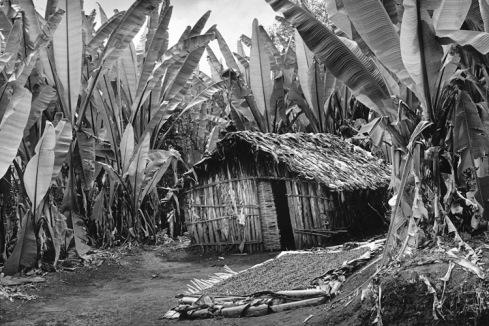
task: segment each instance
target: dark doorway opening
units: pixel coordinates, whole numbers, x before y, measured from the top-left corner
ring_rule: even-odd
[[[275,206],[276,208],[278,225],[280,233],[281,249],[284,250],[295,250],[295,242],[294,237],[289,211],[288,202],[286,194],[286,190],[285,181],[273,180],[271,183]]]

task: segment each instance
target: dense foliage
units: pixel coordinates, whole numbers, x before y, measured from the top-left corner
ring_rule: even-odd
[[[150,239],[179,213],[178,191],[182,187],[181,172],[212,150],[222,131],[247,129],[278,133],[303,131],[335,133],[380,151],[392,164],[392,214],[385,260],[414,252],[417,247],[435,243],[448,233],[469,255],[473,254],[459,233],[475,233],[487,229],[489,126],[487,54],[489,50],[489,7],[485,0],[396,1],[382,0],[304,1],[299,4],[285,0],[267,0],[274,10],[283,14],[269,34],[255,19],[251,36],[241,35],[234,53],[214,25],[204,31],[210,12],[184,31],[176,44],[169,47],[168,28],[173,9],[167,0],[137,0],[128,10],[109,17],[100,7],[98,28],[95,13],[85,13],[79,1],[47,1],[45,15],[38,14],[32,0],[3,1],[0,10],[1,55],[0,60],[0,215],[0,250],[5,272],[11,274],[43,262],[55,266],[61,255],[83,255],[93,246],[113,245],[125,241]],[[209,77],[198,68],[205,52],[211,73]],[[168,206],[176,208],[167,217],[161,209]],[[145,32],[139,40],[133,40],[142,27]],[[220,55],[213,52],[211,41],[219,47]]]
[[[1,67],[2,71],[0,123],[1,146],[0,173],[2,177],[2,227],[0,234],[0,246],[5,273],[14,273],[42,262],[55,266],[60,256],[68,253],[83,256],[92,246],[116,244],[123,240],[152,238],[166,219],[160,210],[163,203],[175,200],[179,181],[176,176],[181,160],[180,153],[170,147],[162,147],[176,117],[211,96],[213,84],[195,70],[207,44],[215,38],[214,27],[202,33],[209,13],[205,14],[193,27],[189,27],[174,46],[168,46],[168,27],[172,12],[170,4],[155,0],[137,0],[126,12],[118,12],[109,18],[100,7],[100,26],[95,30],[96,13],[85,14],[79,1],[48,1],[45,15],[41,16],[36,11],[32,0],[3,2],[0,12],[0,20],[5,41],[2,45]],[[135,46],[132,39],[144,25],[147,31]],[[206,80],[200,93],[190,86]],[[163,177],[167,172],[173,172],[174,177]]]

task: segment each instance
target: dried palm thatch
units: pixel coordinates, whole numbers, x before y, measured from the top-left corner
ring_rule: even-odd
[[[215,166],[217,162],[227,160],[238,154],[248,153],[254,155],[256,160],[266,160],[271,164],[285,167],[291,174],[320,183],[334,191],[347,191],[363,189],[376,189],[386,187],[389,181],[389,171],[387,166],[368,152],[336,136],[329,134],[295,133],[277,134],[246,131],[229,133],[217,143],[214,151],[195,165],[196,172],[205,170],[210,166]]]

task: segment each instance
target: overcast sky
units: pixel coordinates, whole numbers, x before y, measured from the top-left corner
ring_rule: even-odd
[[[170,2],[174,7],[170,27],[170,40],[171,44],[175,43],[187,25],[192,25],[208,10],[212,11],[207,26],[208,27],[216,23],[221,33],[233,51],[236,51],[236,42],[241,34],[245,34],[251,37],[251,27],[253,18],[257,18],[261,24],[266,27],[272,25],[275,14],[265,0],[174,0]],[[109,16],[112,15],[114,9],[125,10],[133,3],[133,0],[84,0],[86,13],[97,7],[96,3],[99,2]],[[33,0],[38,11],[44,14],[46,0]]]

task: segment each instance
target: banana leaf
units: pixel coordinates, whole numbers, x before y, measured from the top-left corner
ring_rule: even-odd
[[[206,47],[207,56],[207,60],[211,70],[211,75],[214,81],[217,82],[221,81],[221,75],[223,71],[223,67],[222,65],[217,58],[217,57],[213,51],[209,46]]]
[[[200,18],[192,28],[190,32],[190,37],[199,35],[203,30],[203,29],[209,18],[211,13],[211,11],[209,10]]]
[[[58,92],[63,100],[62,102],[65,107],[65,111],[70,113],[72,121],[74,120],[78,99],[81,89],[82,67],[83,48],[82,29],[82,9],[80,1],[58,0],[58,8],[64,10],[65,14],[62,18],[61,22],[54,33],[52,49],[54,55],[55,69],[61,88],[57,84]]]
[[[32,212],[28,210],[21,219],[21,226],[18,232],[16,244],[13,251],[5,263],[3,271],[6,275],[13,275],[17,273],[21,267],[33,267],[37,259],[37,243],[34,228]]]
[[[98,83],[99,79],[106,69],[110,69],[124,53],[124,52],[131,43],[134,37],[139,31],[146,19],[146,15],[155,9],[162,0],[136,0],[126,12],[118,26],[109,38],[102,54],[102,67],[94,71],[94,75],[90,79],[89,84],[87,88],[86,95],[83,99],[77,123],[77,127],[80,127],[95,87]]]
[[[121,56],[118,61],[118,69],[122,81],[122,85],[123,89],[127,96],[131,106],[136,96],[136,93],[139,75],[138,71],[137,62],[137,57],[135,48],[133,43],[131,42],[126,49],[122,52]]]
[[[65,10],[59,9],[53,13],[46,22],[41,28],[41,32],[36,41],[34,45],[34,51],[39,50],[42,63],[44,65],[44,73],[50,74],[52,81],[52,75],[47,56],[46,48],[51,42],[53,37],[56,30],[60,24],[65,14]],[[42,61],[44,57],[46,61]]]
[[[89,250],[93,249],[88,245],[89,241],[87,234],[87,230],[85,224],[85,223],[80,215],[74,212],[73,211],[71,216],[73,225],[73,234],[75,242],[75,248],[79,256],[83,258]]]
[[[456,43],[463,46],[469,45],[475,48],[479,52],[483,54],[489,54],[489,33],[485,32],[472,31],[466,30],[454,30],[456,31],[448,30],[441,30],[436,32],[438,36],[444,39],[448,39],[452,42]]]
[[[50,85],[60,84],[59,78],[54,76],[52,64],[54,55],[52,49],[47,48],[51,43],[55,32],[62,21],[66,11],[62,9],[56,9],[57,5],[57,1],[52,0],[48,0],[46,6],[46,15],[47,21],[41,28],[41,32],[38,37],[34,46],[34,49],[39,49],[39,57],[42,69]],[[57,87],[61,89],[61,86]]]
[[[112,33],[113,33],[120,23],[125,13],[126,12],[119,12],[113,16],[101,26],[98,29],[93,37],[90,41],[86,46],[86,50],[89,52],[94,52],[102,46],[104,41],[109,38]]]
[[[141,41],[140,43],[142,46],[143,42],[145,47],[141,46],[141,53],[144,55],[147,53],[150,47],[151,43],[154,38],[156,34],[156,30],[159,24],[160,20],[160,16],[158,10],[158,5],[149,14],[146,23],[146,29],[144,35],[141,36]],[[167,8],[163,6],[161,13],[163,14]],[[145,59],[143,57],[143,62]]]
[[[259,25],[259,32],[261,35],[260,39],[264,41],[263,42],[265,45],[265,49],[266,47],[270,60],[270,66],[271,70],[277,71],[281,71],[283,68],[283,63],[282,56],[279,50],[278,50],[268,34],[265,30],[263,26]]]
[[[252,35],[252,44],[250,58],[250,87],[258,108],[265,119],[265,124],[270,131],[273,114],[270,101],[273,90],[273,84],[271,78],[271,70],[269,57],[263,37],[259,30],[258,20],[253,20]]]
[[[41,32],[40,26],[36,11],[32,0],[17,0],[16,3],[18,5],[22,8],[24,20],[24,28],[26,32],[25,39],[26,44],[30,49],[34,49],[34,44],[38,37]]]
[[[24,132],[28,132],[31,127],[36,123],[41,116],[43,112],[47,109],[50,103],[57,99],[57,93],[52,87],[47,85],[43,85],[40,89],[38,94],[33,100],[31,104],[31,109],[27,123]]]
[[[477,110],[476,106],[469,95],[465,91],[461,91],[458,97],[455,109],[454,134],[453,137],[454,147],[454,151],[460,154],[465,151],[470,151],[472,160],[484,157],[489,153],[489,136],[486,129],[483,124]]]
[[[206,48],[208,43],[211,39],[207,39],[201,46],[190,52],[181,66],[179,70],[174,79],[170,85],[169,88],[164,90],[163,98],[170,99],[178,93],[185,85],[194,72],[198,67],[202,56]],[[211,32],[216,30],[213,26],[205,35],[212,35]]]
[[[161,77],[164,76],[163,88],[165,97],[170,89],[168,87],[176,82],[180,83],[181,81],[175,78],[182,78],[182,74],[179,73],[183,68],[187,69],[193,64],[195,64],[193,58],[186,66],[186,60],[192,52],[202,47],[205,47],[209,42],[215,38],[214,34],[210,33],[187,38],[166,51],[163,57],[163,61],[156,64],[148,81],[144,93],[136,99],[132,107],[133,115],[133,119],[140,105],[145,102],[151,91],[160,83],[157,82],[161,81]]]
[[[472,2],[471,0],[441,0],[439,6],[434,10],[433,15],[433,25],[436,32],[440,30],[459,30],[464,22],[468,12],[471,6]]]
[[[216,28],[214,32],[221,52],[228,67],[236,71],[239,71],[239,68],[233,55],[228,45],[220,33]]]
[[[62,249],[66,241],[66,232],[68,228],[66,221],[66,217],[60,213],[57,207],[53,204],[45,204],[43,210],[44,215],[46,218],[47,224],[52,241],[53,245],[54,253],[54,257],[53,266],[56,266]]]
[[[158,56],[160,50],[165,42],[168,42],[167,38],[168,36],[168,27],[172,13],[173,7],[169,7],[166,11],[162,13],[162,17],[160,21],[157,26],[156,30],[147,50],[144,58],[139,79],[136,93],[136,97],[140,96],[144,89],[148,79],[149,78],[157,60],[159,59]]]
[[[180,104],[180,100],[178,99],[167,102],[169,101],[164,101],[160,106],[160,107],[156,112],[151,118],[151,119],[145,127],[143,134],[148,133],[153,135],[155,128],[164,124],[168,119],[174,115],[176,111]]]
[[[165,151],[167,150],[159,150],[151,152],[148,156],[149,158],[149,162],[146,168],[145,175],[145,179],[143,184],[141,188],[141,191],[138,195],[138,208],[140,207],[145,197],[155,189],[158,183],[167,171],[170,166],[176,160],[182,161],[179,153],[173,150]]]
[[[17,54],[20,49],[23,32],[22,27],[22,19],[16,19],[8,35],[6,42],[5,48],[2,55],[0,55],[0,72],[7,68],[7,73],[11,73],[14,67],[15,62],[17,59]]]
[[[190,34],[192,30],[192,28],[191,26],[187,26],[186,28],[180,37],[177,43],[181,43],[182,42],[186,39],[190,37]]]
[[[480,14],[483,21],[484,29],[485,32],[489,32],[489,1],[487,0],[480,0],[478,1],[480,12]]]
[[[72,141],[73,140],[72,133],[72,125],[67,119],[63,119],[59,121],[55,128],[55,135],[56,141],[54,151],[55,157],[53,166],[52,183],[57,178],[61,170],[63,163],[67,160]]]
[[[353,36],[352,31],[351,23],[347,15],[344,10],[341,6],[342,3],[335,0],[325,0],[326,4],[326,10],[328,14],[328,18],[332,21],[334,25],[338,28],[350,38]],[[340,4],[340,6],[337,5]]]
[[[126,127],[121,140],[120,146],[122,171],[125,173],[129,167],[130,161],[134,153],[135,144],[134,143],[134,131],[132,126],[129,122]]]
[[[428,12],[425,8],[417,8],[416,0],[406,0],[404,3],[404,12],[401,27],[401,53],[404,64],[413,81],[417,86],[417,95],[423,103],[425,117],[428,118],[432,109],[432,98],[435,93],[438,77],[442,64],[443,51],[441,46],[435,38],[435,35]],[[421,36],[417,33],[421,30]],[[418,10],[420,15],[418,18]]]
[[[100,18],[101,24],[105,24],[109,19],[103,8],[98,1],[97,4],[99,11]]]
[[[18,149],[23,137],[23,131],[27,123],[31,106],[31,101],[32,95],[27,89],[15,82],[11,82],[4,86],[2,97],[0,99],[0,103],[4,107],[0,107],[0,110],[5,109],[4,113],[0,111],[0,139],[3,139],[0,143],[0,154],[0,177],[3,177],[17,154]]]
[[[75,151],[75,166],[79,169],[79,173],[82,177],[82,182],[84,190],[88,190],[92,189],[95,178],[95,141],[94,137],[89,134],[89,130],[83,129],[77,132],[76,139],[77,139],[78,151]]]
[[[282,12],[287,20],[296,27],[305,43],[309,48],[334,76],[340,80],[352,90],[353,94],[370,108],[380,113],[391,117],[395,116],[395,111],[392,107],[389,94],[382,86],[377,84],[376,80],[367,68],[336,35],[305,10],[286,0],[266,0],[275,11]]]
[[[246,55],[244,51],[243,45],[240,39],[239,41],[238,39],[237,44],[237,52],[240,56],[245,57],[246,57]]]
[[[390,70],[397,75],[400,81],[406,84],[410,88],[414,89],[414,84],[402,62],[399,34],[396,31],[385,9],[379,0],[368,0],[364,1],[344,0],[343,3],[350,19],[361,37],[379,60],[383,64]]]
[[[35,214],[38,207],[44,198],[51,184],[53,169],[55,158],[55,154],[54,150],[56,142],[55,129],[51,122],[46,121],[45,129],[35,148],[35,154],[27,164],[23,176],[24,186],[27,194],[32,204],[32,209]]]
[[[98,109],[102,118],[104,126],[105,124],[106,135],[107,139],[109,139],[112,150],[117,162],[119,162],[119,150],[118,145],[120,141],[121,134],[119,130],[119,126],[121,122],[120,118],[116,117],[114,110],[116,109],[117,105],[110,105],[107,101],[108,97],[102,98],[101,92],[97,89],[93,94],[92,102],[94,107]],[[103,84],[99,83],[99,87]],[[104,85],[105,88],[105,82]]]
[[[247,47],[251,48],[252,44],[252,42],[251,38],[246,35],[242,34],[240,37],[241,42],[245,44]]]
[[[460,157],[460,162],[458,165],[458,174],[460,180],[466,181],[464,172],[468,170],[473,171],[477,187],[476,197],[478,201],[485,209],[484,216],[487,216],[488,202],[489,194],[488,179],[487,175],[476,166],[476,161],[479,162],[483,159],[486,160],[489,153],[489,131],[484,125],[479,115],[477,107],[468,93],[464,91],[460,91],[457,97],[455,107],[455,116],[453,138],[453,149]]]
[[[3,10],[0,10],[0,32],[5,35],[10,31],[12,27],[12,23],[10,19],[7,17],[7,13]]]
[[[136,213],[138,206],[139,194],[141,193],[143,184],[145,177],[145,171],[148,161],[149,157],[150,141],[151,135],[147,132],[143,137],[130,163],[127,171],[125,174],[128,178],[131,187],[133,199],[133,205]]]
[[[222,82],[213,83],[209,85],[203,90],[193,97],[184,108],[184,110],[188,110],[202,103],[211,99],[213,98],[211,97],[220,91],[221,91],[225,89],[226,82],[224,81],[220,81]]]
[[[160,4],[161,0],[136,0],[126,12],[115,31],[111,34],[103,53],[104,66],[109,67],[119,58],[124,50],[133,39],[134,37],[139,31],[146,19],[146,15],[153,11]]]

